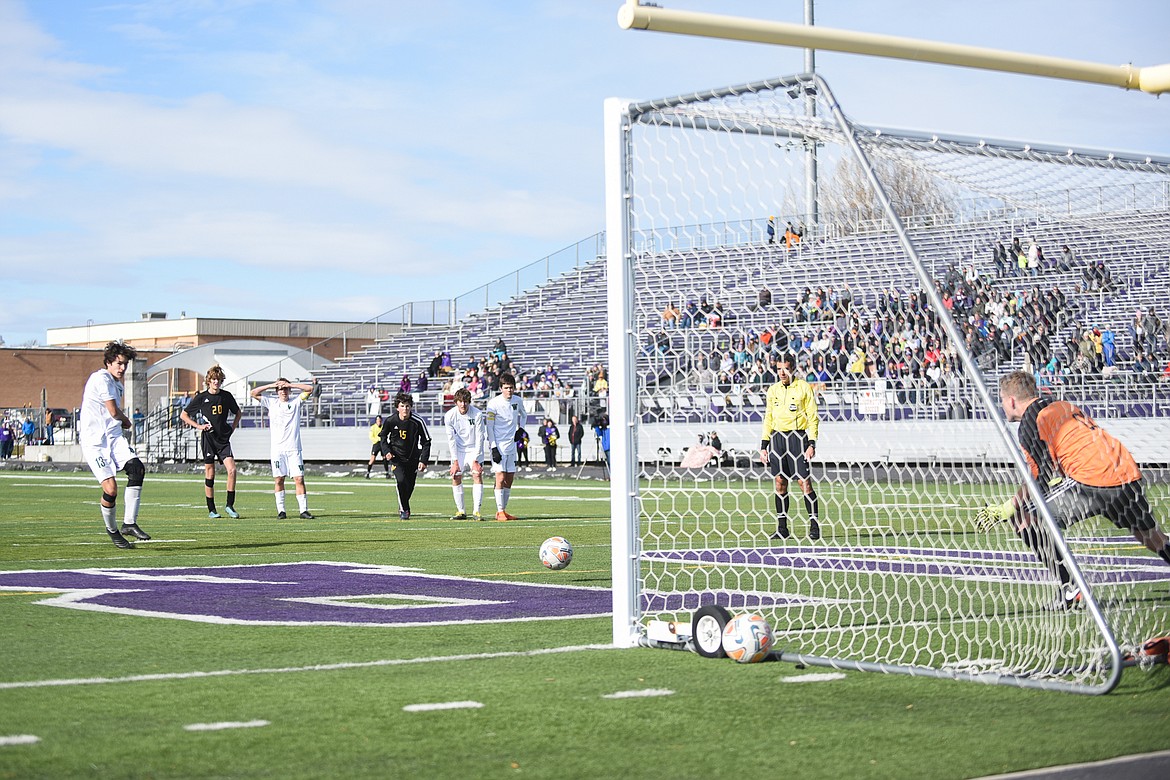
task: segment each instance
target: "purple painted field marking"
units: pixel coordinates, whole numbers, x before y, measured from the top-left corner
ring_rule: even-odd
[[[610,589],[491,581],[429,574],[391,566],[322,561],[244,566],[131,569],[82,569],[0,572],[0,590],[39,590],[61,594],[34,603],[75,609],[216,623],[264,625],[349,625],[395,627],[501,622],[605,616],[611,613]]]

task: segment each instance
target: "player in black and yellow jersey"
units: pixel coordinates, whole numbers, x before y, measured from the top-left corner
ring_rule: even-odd
[[[1008,421],[1020,423],[1018,439],[1034,478],[1044,492],[1045,502],[1061,529],[1099,514],[1119,527],[1131,530],[1135,539],[1170,564],[1168,537],[1159,527],[1144,492],[1141,471],[1127,448],[1076,406],[1066,401],[1039,397],[1033,374],[1016,370],[1000,379],[1001,406]],[[1010,520],[1018,534],[1062,583],[1062,593],[1053,607],[1068,608],[1079,605],[1081,598],[1057,548],[1044,535],[1036,521],[1035,512],[1025,487],[1005,503],[986,506],[977,516],[977,524],[984,531],[999,522]]]
[[[400,392],[395,396],[394,405],[396,412],[383,425],[380,437],[390,462],[391,469],[395,477],[399,508],[399,517],[404,520],[410,518],[410,500],[418,476],[429,464],[432,442],[426,425],[422,418],[413,413],[414,404],[411,394]]]
[[[790,353],[779,357],[776,364],[778,381],[769,388],[766,395],[760,455],[762,463],[768,466],[774,478],[774,498],[777,517],[777,530],[771,538],[787,538],[791,535],[788,525],[788,481],[796,478],[802,490],[809,519],[808,539],[815,540],[820,539],[819,502],[811,480],[810,460],[814,456],[819,428],[819,415],[814,391],[807,381],[795,377],[795,359]]]
[[[206,374],[204,390],[196,394],[180,414],[180,419],[187,425],[201,431],[201,446],[205,469],[205,497],[210,519],[219,519],[214,498],[215,464],[217,460],[224,465],[227,473],[227,490],[225,511],[231,518],[238,518],[239,514],[234,507],[237,470],[229,438],[239,425],[241,418],[241,410],[234,396],[222,387],[226,377],[222,368],[215,364]]]

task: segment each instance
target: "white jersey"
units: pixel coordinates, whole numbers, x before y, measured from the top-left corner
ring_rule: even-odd
[[[123,404],[124,385],[119,382],[104,368],[91,374],[84,387],[79,423],[79,440],[82,445],[93,447],[106,446],[122,436],[122,426],[119,420],[111,416],[105,402],[113,399],[120,410]]]
[[[466,414],[461,414],[458,408],[451,408],[444,417],[448,446],[453,458],[455,453],[465,453],[476,458],[480,457],[485,450],[484,443],[484,415],[479,409],[473,406],[469,406]]]
[[[302,450],[300,434],[300,410],[306,393],[296,397],[291,397],[287,402],[273,396],[261,395],[259,399],[267,411],[271,430],[271,454],[274,461],[281,453],[295,453],[300,454]]]
[[[502,394],[493,398],[487,405],[485,415],[486,419],[485,423],[488,448],[495,447],[502,450],[515,448],[515,434],[519,428],[525,427],[528,419],[523,400],[515,394],[509,401]]]

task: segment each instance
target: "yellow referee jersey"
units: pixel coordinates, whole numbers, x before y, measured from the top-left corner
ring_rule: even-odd
[[[765,441],[770,440],[772,434],[778,431],[785,432],[797,430],[805,430],[810,440],[817,441],[819,429],[819,418],[815,394],[809,382],[795,377],[788,386],[778,382],[772,385],[767,392],[765,402],[765,412],[761,440]]]

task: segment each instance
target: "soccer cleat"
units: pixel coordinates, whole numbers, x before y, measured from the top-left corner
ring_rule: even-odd
[[[221,515],[214,511],[210,511],[208,514],[209,519],[221,519]]]
[[[240,517],[239,513],[231,506],[225,507],[225,511],[230,518],[237,519]]]
[[[519,519],[518,517],[510,514],[505,511],[505,515],[507,519],[507,520],[511,521]]]
[[[476,521],[482,522],[484,519],[481,513],[479,512],[475,512],[472,518]]]
[[[505,512],[501,510],[497,512],[495,516],[495,520],[501,522],[505,522],[514,519],[513,517],[509,515]]]
[[[126,539],[117,531],[113,531],[107,530],[108,535],[115,546],[120,549],[132,549],[133,547],[132,543]]]
[[[777,531],[771,535],[771,538],[776,539],[785,539],[790,538],[791,534],[785,517],[777,517]]]
[[[287,519],[287,515],[285,511],[279,511],[277,517],[278,520],[282,520]]]
[[[138,540],[149,540],[152,538],[136,524],[127,524],[123,523],[119,532],[124,536],[132,536]]]
[[[406,520],[410,518],[410,512],[403,510],[399,512],[399,520]]]
[[[315,519],[315,516],[307,510],[301,512],[299,516],[302,519]]]
[[[371,479],[371,474],[368,470],[365,475],[365,479],[367,479],[367,480]]]
[[[820,526],[816,520],[810,518],[808,538],[813,541],[819,540],[821,536]]]
[[[1084,608],[1084,601],[1083,596],[1079,588],[1071,584],[1062,585],[1059,595],[1050,603],[1044,607],[1044,611],[1051,611],[1055,612],[1079,609]]]
[[[451,520],[466,520],[469,518],[465,512],[459,512],[453,516],[452,516]]]

